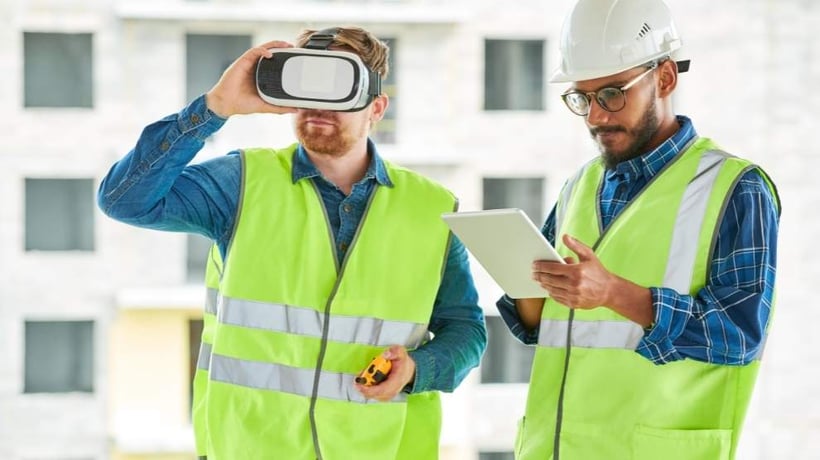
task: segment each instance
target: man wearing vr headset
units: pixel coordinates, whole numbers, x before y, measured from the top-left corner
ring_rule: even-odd
[[[569,263],[534,262],[532,275],[551,295],[546,299],[514,299],[504,295],[497,304],[502,316],[517,338],[536,347],[525,417],[519,426],[516,459],[548,459],[719,460],[735,458],[738,438],[758,370],[773,305],[777,238],[780,204],[773,182],[758,166],[723,152],[712,140],[698,136],[689,117],[675,115],[671,101],[680,73],[688,69],[688,61],[676,62],[672,57],[682,44],[663,0],[578,0],[565,21],[560,42],[561,64],[550,81],[570,84],[562,97],[570,111],[584,121],[601,154],[567,181],[542,231]]]
[[[378,85],[387,72],[387,47],[367,31],[352,27],[303,32],[294,46],[277,40],[251,49],[236,60],[208,93],[181,111],[146,127],[133,150],[113,166],[101,185],[97,199],[105,214],[127,223],[153,229],[199,233],[216,241],[221,273],[211,270],[207,286],[220,300],[206,312],[211,320],[200,358],[194,420],[198,455],[212,459],[347,459],[358,456],[382,459],[437,459],[441,419],[438,391],[452,391],[479,362],[486,344],[486,331],[463,245],[453,237],[439,216],[456,208],[456,198],[441,185],[382,159],[367,133],[383,116],[389,101]],[[293,114],[297,144],[280,149],[246,149],[195,165],[188,165],[208,137],[232,115],[252,113]],[[354,384],[354,379],[379,352],[393,362],[387,380],[371,387]]]

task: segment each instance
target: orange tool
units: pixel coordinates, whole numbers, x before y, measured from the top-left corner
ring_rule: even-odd
[[[385,380],[392,367],[392,362],[381,355],[379,355],[374,358],[363,372],[355,378],[355,382],[367,386],[378,384]]]

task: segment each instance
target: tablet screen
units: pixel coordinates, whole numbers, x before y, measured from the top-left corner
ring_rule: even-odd
[[[535,225],[521,209],[511,208],[470,212],[445,213],[441,217],[464,244],[468,250],[490,275],[497,284],[512,298],[525,298],[548,297],[548,292],[532,279],[532,262],[538,260],[551,260],[563,263],[563,259]]]

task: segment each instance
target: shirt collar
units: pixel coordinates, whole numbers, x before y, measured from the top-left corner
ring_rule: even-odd
[[[393,184],[390,178],[383,160],[379,154],[374,143],[368,138],[367,144],[368,154],[370,161],[368,168],[360,182],[373,179],[379,184],[393,188]],[[301,179],[317,177],[322,177],[322,174],[312,162],[309,157],[303,146],[300,144],[297,149],[293,164],[292,173],[292,182],[295,183]]]
[[[644,175],[648,179],[652,177],[681,152],[697,135],[690,118],[680,115],[676,117],[679,126],[678,131],[650,152],[627,161],[619,163],[614,169],[606,172],[607,180],[619,175],[625,176],[633,180]]]

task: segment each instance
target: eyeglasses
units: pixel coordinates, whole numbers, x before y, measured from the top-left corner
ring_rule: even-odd
[[[588,115],[591,107],[593,96],[601,108],[609,112],[616,112],[622,110],[626,104],[626,91],[636,84],[649,73],[658,67],[658,63],[653,63],[648,69],[619,88],[615,87],[605,87],[593,92],[583,92],[575,90],[562,94],[562,99],[568,108],[575,114],[580,116],[584,116]]]

